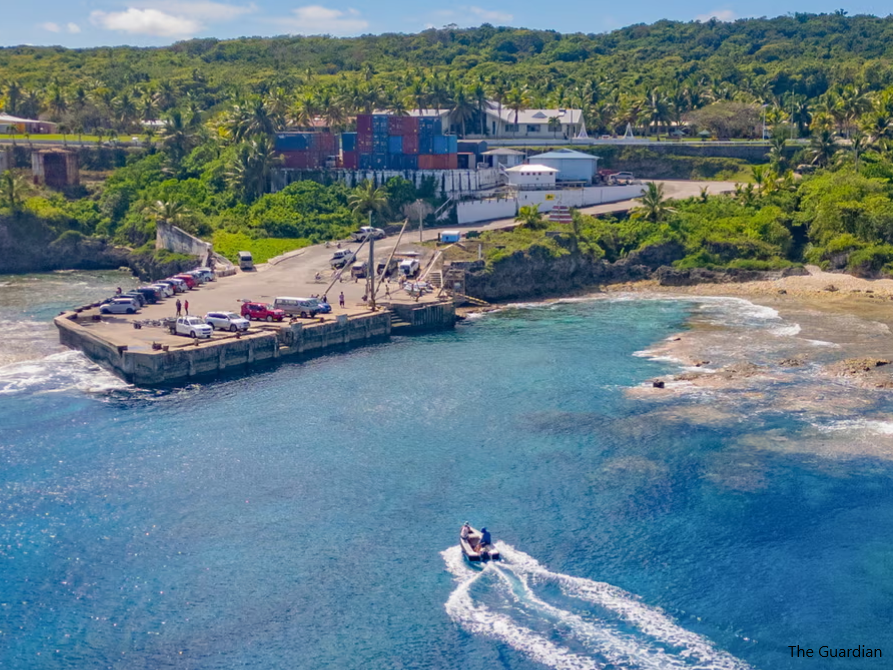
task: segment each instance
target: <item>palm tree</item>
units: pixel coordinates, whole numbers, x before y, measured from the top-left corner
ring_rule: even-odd
[[[770,140],[770,150],[767,155],[773,169],[778,173],[784,172],[786,165],[786,159],[784,155],[785,144],[786,144],[785,138],[775,134]]]
[[[529,107],[529,100],[525,91],[519,87],[515,87],[509,91],[505,99],[506,106],[514,113],[514,122],[515,134],[517,134],[519,123],[519,112]]]
[[[630,217],[634,219],[642,219],[655,223],[663,221],[669,213],[675,211],[667,205],[668,201],[665,196],[663,184],[657,184],[653,181],[646,184],[646,190],[638,199],[641,204],[630,212]]]
[[[243,200],[249,203],[262,196],[268,189],[273,168],[282,160],[275,152],[272,140],[267,135],[260,135],[254,139],[239,145],[236,156],[229,168],[226,175],[227,181],[231,188],[240,193]]]
[[[156,200],[145,207],[143,211],[156,220],[171,224],[176,224],[181,222],[190,212],[181,202],[168,200]]]
[[[10,80],[6,87],[6,93],[5,110],[12,115],[17,115],[19,111],[19,105],[21,101],[22,93],[21,85],[16,80]]]
[[[0,196],[2,196],[2,201],[14,212],[18,212],[21,208],[21,201],[22,181],[12,171],[8,170],[0,174]]]
[[[472,90],[471,95],[475,103],[480,120],[480,127],[482,136],[486,135],[486,111],[492,107],[488,99],[485,87],[482,79],[479,79]]]
[[[389,203],[387,193],[383,187],[376,188],[373,182],[368,180],[355,188],[348,198],[348,203],[354,213],[362,216],[367,214],[380,213],[386,209]]]
[[[467,131],[466,124],[473,116],[475,112],[475,107],[474,103],[469,97],[463,87],[460,86],[455,89],[453,96],[453,102],[450,111],[450,120],[461,128],[461,135],[464,137]]]
[[[289,118],[290,123],[299,128],[311,128],[315,118],[319,116],[320,111],[318,101],[313,92],[305,91],[305,93],[297,100],[292,108]]]
[[[54,119],[59,120],[68,108],[68,103],[63,90],[57,81],[51,90],[48,105],[52,113]]]
[[[833,159],[837,151],[836,140],[830,130],[825,129],[814,133],[810,141],[810,146],[809,151],[812,158],[811,163],[825,168]]]
[[[759,165],[751,166],[751,173],[753,182],[756,186],[758,194],[762,195],[766,189],[767,179],[767,171],[765,166]]]
[[[546,227],[547,223],[545,216],[539,209],[539,205],[528,205],[520,207],[517,215],[514,221],[525,227],[533,230]]]
[[[161,132],[161,144],[174,167],[178,167],[183,159],[197,145],[198,129],[200,118],[194,115],[187,117],[179,110],[175,109],[168,114]]]

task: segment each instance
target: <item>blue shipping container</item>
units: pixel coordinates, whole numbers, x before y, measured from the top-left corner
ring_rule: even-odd
[[[441,155],[449,153],[449,146],[448,137],[440,135],[433,138],[433,153],[437,155]]]
[[[275,144],[276,150],[283,151],[306,151],[309,147],[309,134],[305,133],[282,133],[276,135]]]
[[[449,135],[445,137],[447,137],[448,141],[448,149],[446,153],[453,154],[458,152],[458,137],[455,135]]]
[[[358,164],[359,168],[365,170],[372,169],[372,156],[369,154],[360,154],[358,157]]]
[[[414,170],[418,169],[418,155],[403,155],[404,169],[410,170]]]
[[[388,140],[388,152],[392,154],[403,154],[403,136],[391,136]]]
[[[387,169],[387,155],[371,155],[372,167],[374,169]]]
[[[341,147],[342,151],[351,152],[356,150],[357,133],[341,133]]]

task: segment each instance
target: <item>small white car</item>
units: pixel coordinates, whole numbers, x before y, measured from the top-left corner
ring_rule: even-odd
[[[206,282],[212,281],[216,281],[216,275],[213,270],[207,267],[200,267],[195,270],[200,273]]]
[[[111,301],[101,306],[100,311],[101,314],[134,314],[139,310],[139,306],[137,302],[131,298],[116,298]]]
[[[171,285],[167,284],[152,284],[151,287],[157,289],[161,291],[164,297],[170,297],[174,295],[175,291]]]
[[[232,332],[248,330],[250,323],[248,320],[233,312],[210,312],[205,317],[205,322],[214,329],[225,330]]]
[[[201,318],[193,316],[178,317],[175,322],[171,327],[171,333],[174,334],[188,336],[194,338],[210,338],[213,331],[212,327],[204,322]]]
[[[356,253],[349,249],[343,249],[335,252],[331,258],[330,263],[333,268],[340,268],[355,261]]]
[[[367,236],[371,236],[373,240],[383,239],[386,235],[385,231],[379,228],[368,226],[362,226],[360,229],[352,234],[353,239],[358,242],[367,238]]]

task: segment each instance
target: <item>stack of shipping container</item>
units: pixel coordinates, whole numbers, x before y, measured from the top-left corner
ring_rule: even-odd
[[[338,152],[336,135],[328,132],[321,132],[309,133],[303,132],[301,133],[277,133],[275,141],[275,148],[282,158],[282,166],[287,168],[306,169],[319,169],[326,168],[329,160],[335,158]]]
[[[350,150],[351,140],[342,135],[341,165],[346,168],[355,165],[362,169],[377,169],[406,170],[457,169],[457,138],[452,135],[444,135],[440,118],[423,118],[407,116],[393,116],[385,114],[358,115],[356,137],[354,143],[356,156]]]
[[[411,170],[441,170],[458,168],[458,144],[456,135],[444,135],[440,118],[400,116],[384,114],[362,114],[357,116],[357,132],[340,134],[340,147],[336,145],[336,135],[327,132],[309,133],[277,133],[275,148],[283,157],[283,167],[301,169],[325,169],[330,159],[337,156],[336,166],[344,169]]]

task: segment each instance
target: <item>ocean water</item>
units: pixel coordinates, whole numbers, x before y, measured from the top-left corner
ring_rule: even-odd
[[[858,418],[839,419],[782,410],[772,399],[810,383],[798,377],[771,384],[760,395],[727,400],[679,393],[657,401],[628,392],[652,377],[678,371],[679,363],[640,355],[697,317],[726,324],[745,345],[797,337],[792,325],[746,302],[620,299],[519,306],[461,324],[455,331],[410,338],[233,377],[154,391],[125,386],[72,352],[58,353],[49,340],[33,346],[43,357],[0,367],[0,668],[41,668],[604,668],[788,669],[802,666],[787,646],[880,647],[892,657],[893,525],[891,462],[882,457],[819,457],[805,450],[756,448],[760,438],[798,443],[864,431],[893,408],[879,397]],[[458,528],[465,519],[491,530],[507,560],[481,568],[466,564],[457,547]],[[46,320],[56,311],[57,290],[35,290],[20,319]],[[884,668],[873,659],[815,659],[805,661],[813,668]],[[113,277],[84,273],[88,288],[106,292]]]

